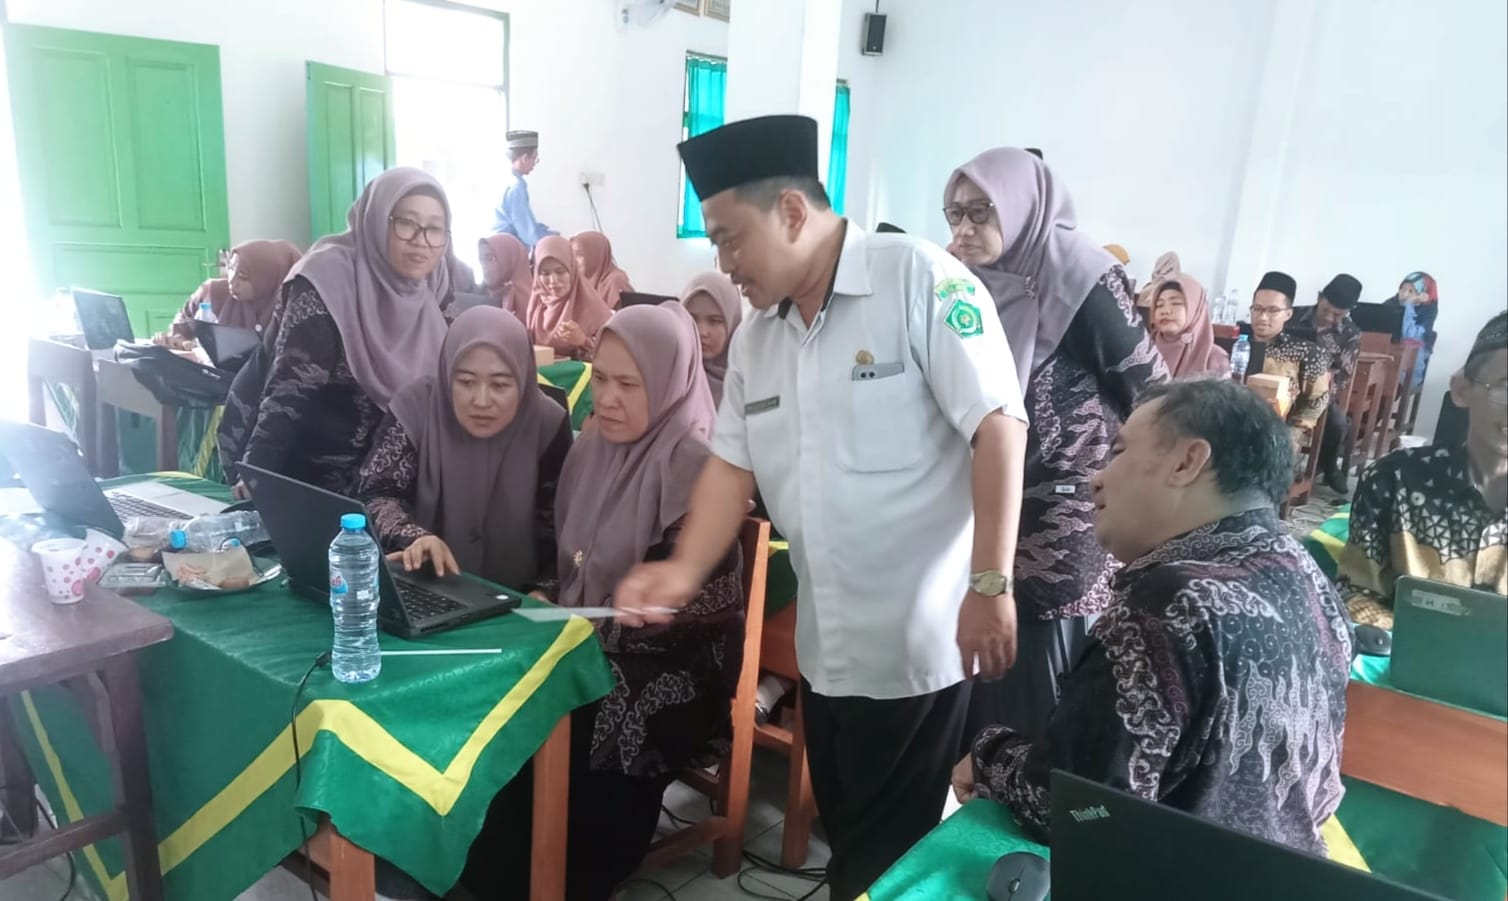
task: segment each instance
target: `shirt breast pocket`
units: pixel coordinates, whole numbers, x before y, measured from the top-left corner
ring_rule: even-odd
[[[839,460],[844,469],[860,473],[900,471],[911,467],[920,462],[924,449],[927,424],[925,405],[930,402],[925,383],[915,371],[909,369],[889,377],[848,380],[847,432],[840,446]]]

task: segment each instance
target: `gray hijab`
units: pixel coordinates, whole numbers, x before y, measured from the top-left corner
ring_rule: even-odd
[[[539,577],[536,533],[539,460],[565,424],[566,412],[539,390],[533,352],[526,328],[513,315],[497,307],[483,306],[469,309],[456,318],[441,347],[435,372],[400,390],[391,400],[391,411],[419,453],[414,512],[418,524],[445,540],[463,569],[520,591]],[[455,368],[464,356],[478,346],[494,349],[512,371],[519,389],[519,405],[513,421],[496,436],[481,440],[469,434],[455,415],[451,387]]]
[[[347,231],[320,239],[289,274],[289,279],[300,275],[313,285],[337,325],[347,360],[359,385],[383,409],[397,390],[431,372],[447,329],[441,306],[452,294],[448,252],[425,280],[407,280],[398,275],[387,259],[389,219],[398,202],[419,190],[438,198],[444,207],[448,226],[452,213],[440,182],[421,170],[401,167],[383,172],[369,183],[349,212]]]
[[[954,171],[945,188],[945,203],[950,202],[958,178],[969,177],[993,203],[1006,244],[1002,257],[989,265],[970,267],[992,293],[1016,363],[1023,390],[1027,388],[1031,375],[1052,356],[1095,283],[1118,262],[1104,248],[1076,230],[1076,219],[1070,194],[1042,160],[1018,148],[998,148],[986,151]]]
[[[740,292],[728,276],[718,271],[708,271],[694,276],[685,287],[680,296],[680,302],[685,306],[694,297],[703,293],[707,294],[719,308],[723,315],[727,326],[727,340],[721,352],[712,358],[705,358],[703,363],[709,387],[715,404],[720,405],[728,362],[728,353],[733,337],[741,322],[742,310]]]

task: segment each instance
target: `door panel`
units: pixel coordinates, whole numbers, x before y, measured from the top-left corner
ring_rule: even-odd
[[[309,62],[307,66],[308,93],[309,181],[312,239],[344,230],[349,209],[369,180],[396,163],[391,83],[388,77]]]
[[[168,322],[190,292],[216,269],[218,251],[229,243],[218,48],[214,47],[29,26],[7,25],[5,35],[25,218],[39,287],[81,286],[123,295],[139,335]]]

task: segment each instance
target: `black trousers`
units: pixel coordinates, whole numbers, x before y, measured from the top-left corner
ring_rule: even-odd
[[[815,693],[803,678],[801,685],[804,721],[813,792],[832,852],[827,870],[832,901],[850,901],[866,891],[893,864],[940,822],[968,706],[969,686],[966,682],[932,694],[898,700],[880,700],[858,697],[828,697]]]
[[[1321,472],[1326,475],[1336,471],[1340,462],[1339,457],[1345,437],[1350,427],[1349,418],[1336,401],[1331,400],[1320,444],[1320,458]]]

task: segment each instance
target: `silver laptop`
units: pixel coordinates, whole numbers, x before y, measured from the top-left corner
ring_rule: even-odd
[[[91,475],[74,442],[66,434],[28,423],[0,419],[0,450],[41,508],[72,523],[97,528],[116,536],[124,534],[123,519],[130,516],[160,516],[172,518],[188,518],[222,511],[225,505],[221,502],[152,481],[103,489]]]

